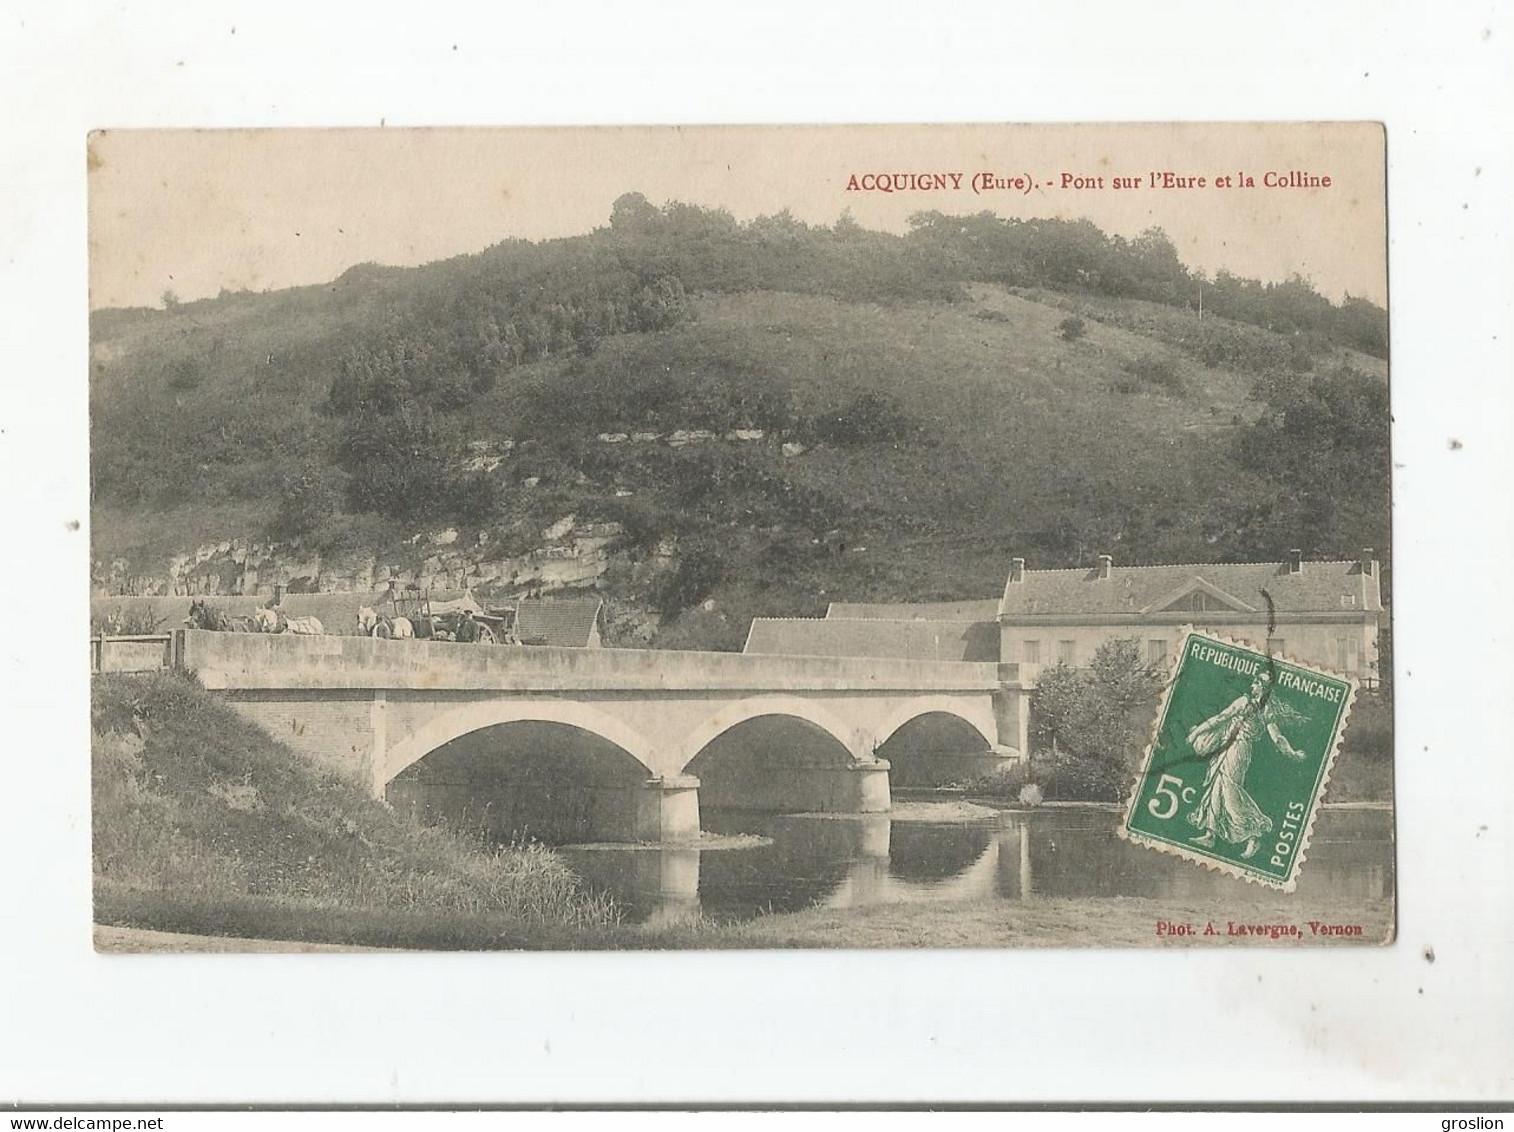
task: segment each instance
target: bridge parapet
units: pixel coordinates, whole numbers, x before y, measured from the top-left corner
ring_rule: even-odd
[[[97,636],[90,637],[91,673],[133,673],[157,671],[173,667],[175,662],[174,639],[171,634],[149,634],[145,635]]]
[[[305,636],[181,630],[180,662],[212,690],[309,689],[560,692],[713,691],[870,691],[949,692],[992,691],[1000,687],[1000,672],[994,663],[939,662],[887,659],[775,656],[671,650],[596,649],[471,645],[442,642],[393,641],[351,636]]]
[[[999,684],[1007,688],[1018,688],[1028,691],[1033,690],[1037,684],[1042,665],[1016,662],[1002,662],[997,665]]]

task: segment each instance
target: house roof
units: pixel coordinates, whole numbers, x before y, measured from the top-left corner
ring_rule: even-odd
[[[1098,568],[1025,570],[1023,582],[1006,582],[1000,616],[1129,614],[1136,615],[1159,612],[1198,589],[1244,613],[1267,611],[1269,595],[1277,613],[1374,612],[1382,610],[1378,574],[1364,574],[1359,561],[1304,561],[1301,572],[1290,573],[1288,563],[1194,564],[1111,568],[1109,579],[1100,579]]]
[[[915,620],[754,618],[744,650],[746,654],[910,659],[914,660],[998,662],[999,656],[999,633],[997,621],[956,622]]]
[[[913,620],[971,622],[993,621],[998,618],[999,602],[995,599],[990,599],[929,603],[861,603],[831,602],[826,613],[826,620]]]
[[[582,599],[522,599],[517,605],[516,633],[522,643],[569,647],[589,647],[602,607],[602,601],[597,598]]]

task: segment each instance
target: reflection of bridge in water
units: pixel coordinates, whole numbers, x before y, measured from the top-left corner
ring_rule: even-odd
[[[850,817],[711,815],[712,823],[729,831],[762,829],[775,839],[767,849],[700,849],[690,847],[635,851],[569,851],[574,865],[595,886],[609,890],[649,923],[671,922],[705,913],[719,919],[818,908],[840,911],[881,905],[1144,897],[1176,906],[1219,906],[1236,911],[1277,898],[1269,891],[1124,842],[1114,834],[1118,815],[1110,810],[1061,809],[1000,814],[997,820],[967,824],[899,822],[884,814]],[[1391,899],[1394,888],[1390,812],[1334,812],[1322,815],[1299,892],[1345,910]]]
[[[569,850],[575,867],[596,887],[609,889],[653,923],[667,923],[705,913],[743,917],[758,912],[788,912],[814,907],[841,910],[881,904],[962,901],[1030,892],[1030,829],[1012,818],[1007,826],[895,823],[886,813],[839,818],[799,815],[779,820],[787,827],[767,849],[707,849],[667,846],[657,850]]]
[[[875,813],[890,809],[889,750],[927,750],[966,774],[1016,760],[1025,748],[1028,694],[1017,665],[613,649],[490,647],[352,637],[243,634],[181,630],[172,652],[201,682],[304,756],[358,780],[398,806],[504,837],[525,831],[549,841],[623,840],[676,841],[698,833],[700,804],[778,812]]]

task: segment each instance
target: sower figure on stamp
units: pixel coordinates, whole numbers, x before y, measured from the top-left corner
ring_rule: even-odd
[[[1257,676],[1247,693],[1204,722],[1191,729],[1186,740],[1199,756],[1212,759],[1206,773],[1203,796],[1196,808],[1186,818],[1203,832],[1192,840],[1200,846],[1213,847],[1217,836],[1233,844],[1245,843],[1241,856],[1249,858],[1257,852],[1259,836],[1273,830],[1273,823],[1245,790],[1245,779],[1255,746],[1265,733],[1281,753],[1300,762],[1306,756],[1279,731],[1279,723],[1303,721],[1303,716],[1271,696],[1272,675],[1266,671]]]

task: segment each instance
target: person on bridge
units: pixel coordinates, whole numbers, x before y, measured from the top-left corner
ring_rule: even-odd
[[[471,610],[465,610],[456,630],[456,640],[461,643],[478,643],[480,636],[480,628]]]

